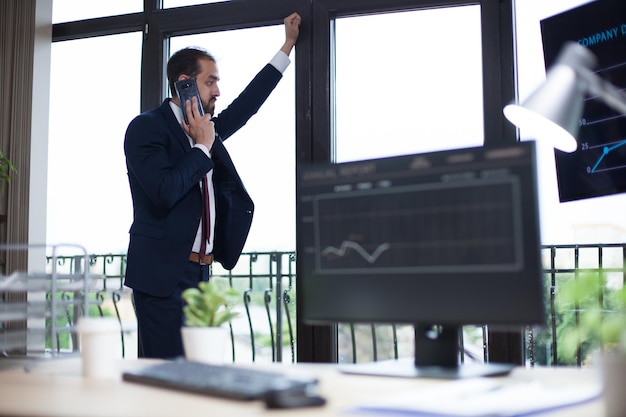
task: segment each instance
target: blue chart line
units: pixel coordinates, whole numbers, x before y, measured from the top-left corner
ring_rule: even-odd
[[[379,257],[382,253],[389,249],[391,245],[388,243],[384,243],[378,246],[374,252],[370,254],[361,246],[357,243],[352,241],[343,241],[339,249],[331,246],[326,248],[321,252],[322,256],[326,255],[331,254],[335,255],[339,257],[344,257],[349,249],[353,249],[366,260],[370,264],[374,263]]]
[[[598,166],[604,158],[606,156],[611,152],[620,147],[626,145],[626,140],[623,140],[612,146],[607,146],[603,147],[602,155],[598,158],[597,162],[596,162],[591,170],[591,174],[595,172]]]

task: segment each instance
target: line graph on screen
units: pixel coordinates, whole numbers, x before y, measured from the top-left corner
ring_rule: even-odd
[[[479,271],[514,270],[521,268],[522,254],[515,242],[520,234],[521,215],[515,202],[519,195],[519,184],[511,177],[503,176],[499,178],[474,178],[469,180],[423,184],[418,186],[392,187],[385,190],[359,190],[321,195],[312,202],[314,209],[310,221],[315,226],[315,247],[310,249],[316,256],[319,273],[406,273],[410,271],[447,272],[457,270]]]

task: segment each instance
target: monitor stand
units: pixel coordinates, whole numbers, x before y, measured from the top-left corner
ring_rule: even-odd
[[[444,326],[422,325],[417,324],[415,328],[415,358],[393,360],[345,365],[340,365],[340,371],[345,373],[354,374],[380,376],[452,379],[491,376],[503,376],[509,374],[515,366],[511,364],[473,363],[459,364],[458,357],[460,326]]]

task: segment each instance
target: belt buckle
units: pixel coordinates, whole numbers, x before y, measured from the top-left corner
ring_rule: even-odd
[[[201,266],[205,265],[209,265],[212,263],[213,259],[213,258],[212,254],[206,254],[208,255],[200,256],[199,254],[199,263]],[[205,262],[205,259],[209,258],[209,262]]]
[[[203,256],[196,252],[192,252],[189,259],[193,262],[199,264],[200,266],[213,264],[212,263],[214,259],[212,254],[208,254]],[[205,262],[205,259],[209,260]]]

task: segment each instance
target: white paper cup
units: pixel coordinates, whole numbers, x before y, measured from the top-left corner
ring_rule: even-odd
[[[121,359],[120,345],[120,327],[119,323],[115,318],[107,317],[83,317],[78,320],[77,329],[80,339],[80,348],[82,363],[82,375],[87,378],[105,378],[114,379],[119,378],[120,374],[119,369],[119,359]]]

